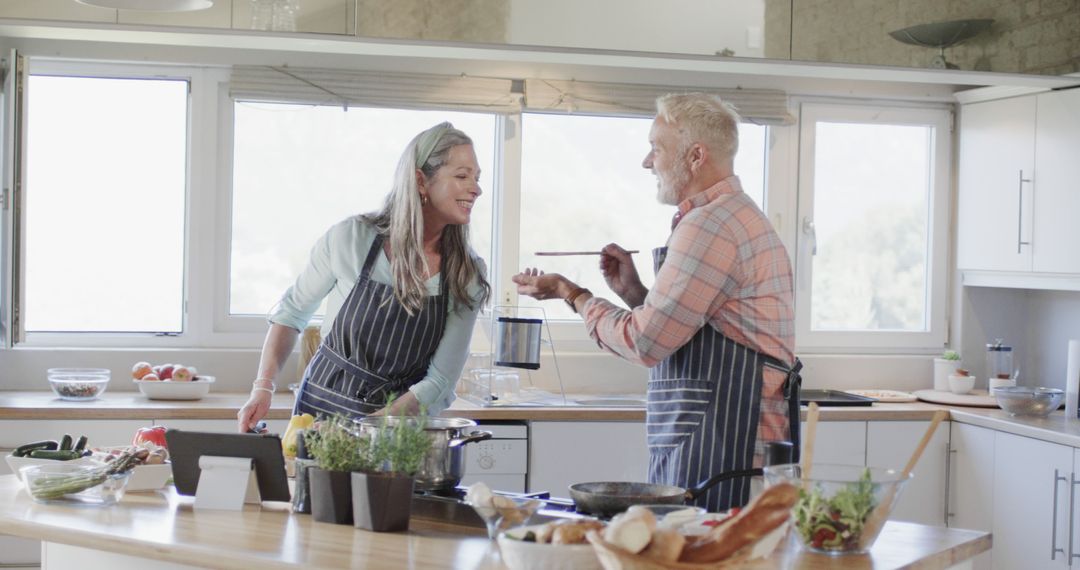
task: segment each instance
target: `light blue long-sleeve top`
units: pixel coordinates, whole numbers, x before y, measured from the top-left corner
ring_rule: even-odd
[[[269,321],[301,331],[305,328],[323,300],[327,298],[327,313],[321,328],[324,337],[329,331],[335,316],[354,287],[376,235],[374,228],[356,215],[336,224],[317,240],[311,251],[308,264],[268,317]],[[468,355],[472,332],[481,305],[476,301],[472,309],[458,302],[451,296],[448,316],[442,338],[432,358],[425,377],[409,389],[432,416],[446,409],[455,398],[454,390]],[[377,282],[390,285],[393,281],[389,261],[384,252],[380,251],[372,268],[370,278]],[[441,286],[441,272],[426,280],[425,287],[429,296],[439,295]],[[466,290],[471,299],[479,299],[481,292],[479,281],[475,279]],[[487,271],[481,262],[480,271]]]

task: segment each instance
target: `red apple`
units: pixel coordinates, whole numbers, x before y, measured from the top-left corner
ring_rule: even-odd
[[[138,429],[132,441],[132,445],[138,445],[144,441],[152,443],[158,446],[167,448],[165,436],[167,428],[163,426],[153,426]]]
[[[150,363],[142,361],[134,364],[132,368],[132,374],[134,379],[139,380],[143,379],[145,375],[153,373],[153,369]]]
[[[160,369],[158,373],[159,377],[163,380],[171,380],[174,370],[174,364],[163,364]]]
[[[188,382],[193,380],[194,376],[190,369],[182,365],[178,365],[173,368],[172,373],[171,380],[181,382]]]

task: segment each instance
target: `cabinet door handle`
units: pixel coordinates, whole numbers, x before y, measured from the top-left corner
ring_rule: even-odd
[[[1051,560],[1056,560],[1056,553],[1061,552],[1064,556],[1065,550],[1056,546],[1056,536],[1057,528],[1056,528],[1058,509],[1058,481],[1068,482],[1068,479],[1059,475],[1059,470],[1055,469],[1054,473],[1053,490],[1052,521],[1051,546]]]
[[[953,449],[947,444],[945,448],[945,487],[944,491],[945,495],[944,506],[944,522],[946,527],[949,527],[950,517],[956,516],[954,512],[950,512],[951,492],[951,464],[953,455],[957,453],[957,449]]]
[[[1017,253],[1020,254],[1022,245],[1030,245],[1030,242],[1024,241],[1022,237],[1023,199],[1023,185],[1025,182],[1030,183],[1032,179],[1025,179],[1022,168],[1019,172],[1018,191],[1019,202],[1018,211],[1018,226]]]
[[[1069,566],[1072,566],[1072,560],[1076,558],[1080,558],[1080,554],[1075,553],[1074,546],[1074,522],[1076,517],[1075,506],[1075,490],[1077,485],[1080,485],[1080,481],[1076,477],[1075,472],[1070,475],[1071,481],[1069,503],[1069,532],[1068,549],[1069,559],[1068,557]]]

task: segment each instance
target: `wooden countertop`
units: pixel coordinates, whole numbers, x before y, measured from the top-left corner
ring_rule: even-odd
[[[135,392],[107,392],[99,399],[87,402],[71,402],[58,399],[49,391],[0,391],[0,420],[39,420],[62,419],[85,420],[130,419],[157,420],[182,419],[235,419],[237,411],[247,399],[247,393],[212,393],[198,401],[174,401],[150,400]],[[949,411],[949,420],[988,428],[1080,448],[1080,419],[1067,419],[1061,409],[1046,418],[1014,417],[1000,409],[940,405],[922,402],[907,403],[878,403],[865,407],[826,407],[821,409],[821,421],[929,421],[937,410]],[[463,417],[481,421],[615,421],[642,422],[645,418],[644,408],[628,408],[565,406],[482,407],[459,398],[443,415],[450,417]],[[270,420],[289,419],[293,400],[291,393],[284,391],[275,396],[269,415]]]
[[[463,534],[455,527],[414,520],[408,533],[373,533],[346,526],[314,522],[310,516],[292,514],[287,503],[264,503],[262,508],[246,507],[242,512],[193,510],[190,498],[177,496],[172,490],[149,493],[128,493],[119,504],[108,507],[72,506],[34,503],[13,475],[0,477],[0,533],[151,559],[220,569],[275,568],[356,568],[385,569],[416,568],[504,569],[496,544],[485,538]],[[839,558],[807,553],[788,547],[768,558],[743,567],[755,569],[792,568],[945,569],[991,548],[991,536],[984,532],[939,528],[909,523],[888,522],[870,554]]]

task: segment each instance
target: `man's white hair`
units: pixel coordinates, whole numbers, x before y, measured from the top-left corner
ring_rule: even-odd
[[[656,101],[657,115],[676,128],[682,138],[680,148],[688,149],[693,143],[702,143],[718,161],[733,160],[738,148],[738,130],[739,116],[734,106],[715,95],[698,92],[690,93],[672,93],[658,97]]]

